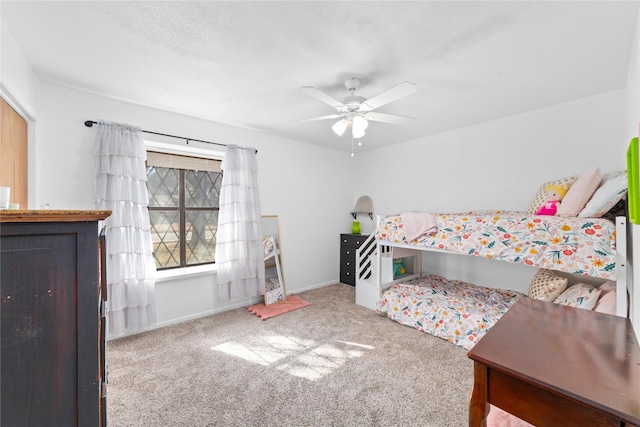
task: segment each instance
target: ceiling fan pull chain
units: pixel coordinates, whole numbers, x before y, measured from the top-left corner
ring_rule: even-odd
[[[352,148],[351,153],[351,157],[354,157],[354,139],[352,134],[351,136],[351,142]]]

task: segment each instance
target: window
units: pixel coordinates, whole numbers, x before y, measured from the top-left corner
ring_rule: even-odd
[[[219,204],[219,198],[222,176],[219,160],[190,157],[149,151],[147,158],[147,186],[149,197],[149,213],[155,263],[158,269],[164,269],[214,263]]]

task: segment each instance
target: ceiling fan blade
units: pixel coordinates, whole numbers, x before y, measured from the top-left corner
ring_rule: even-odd
[[[413,83],[406,81],[370,99],[362,103],[360,107],[360,111],[370,111],[380,107],[401,98],[417,92],[417,86]]]
[[[404,125],[411,123],[416,118],[414,117],[403,116],[390,114],[375,112],[368,112],[363,116],[368,120],[382,122],[393,124]]]
[[[300,90],[313,97],[337,109],[346,107],[342,102],[313,87],[309,86],[300,87]]]
[[[321,116],[312,118],[296,120],[292,121],[294,122],[304,122],[319,121],[323,120],[332,119],[343,117],[343,115],[341,114],[332,114],[331,115]]]

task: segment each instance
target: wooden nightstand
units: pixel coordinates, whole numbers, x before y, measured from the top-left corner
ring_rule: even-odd
[[[469,426],[483,426],[490,403],[536,426],[640,426],[640,348],[629,319],[522,297],[467,354],[474,362],[474,386],[469,409]]]

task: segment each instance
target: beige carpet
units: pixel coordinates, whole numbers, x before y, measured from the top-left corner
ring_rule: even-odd
[[[472,363],[466,356],[466,351],[445,341],[398,324],[354,303],[355,288],[347,285],[339,284],[298,294],[313,305],[263,321],[243,308],[130,337],[109,342],[107,349],[109,379],[108,392],[108,426],[457,426],[467,425],[467,405],[472,385]]]

